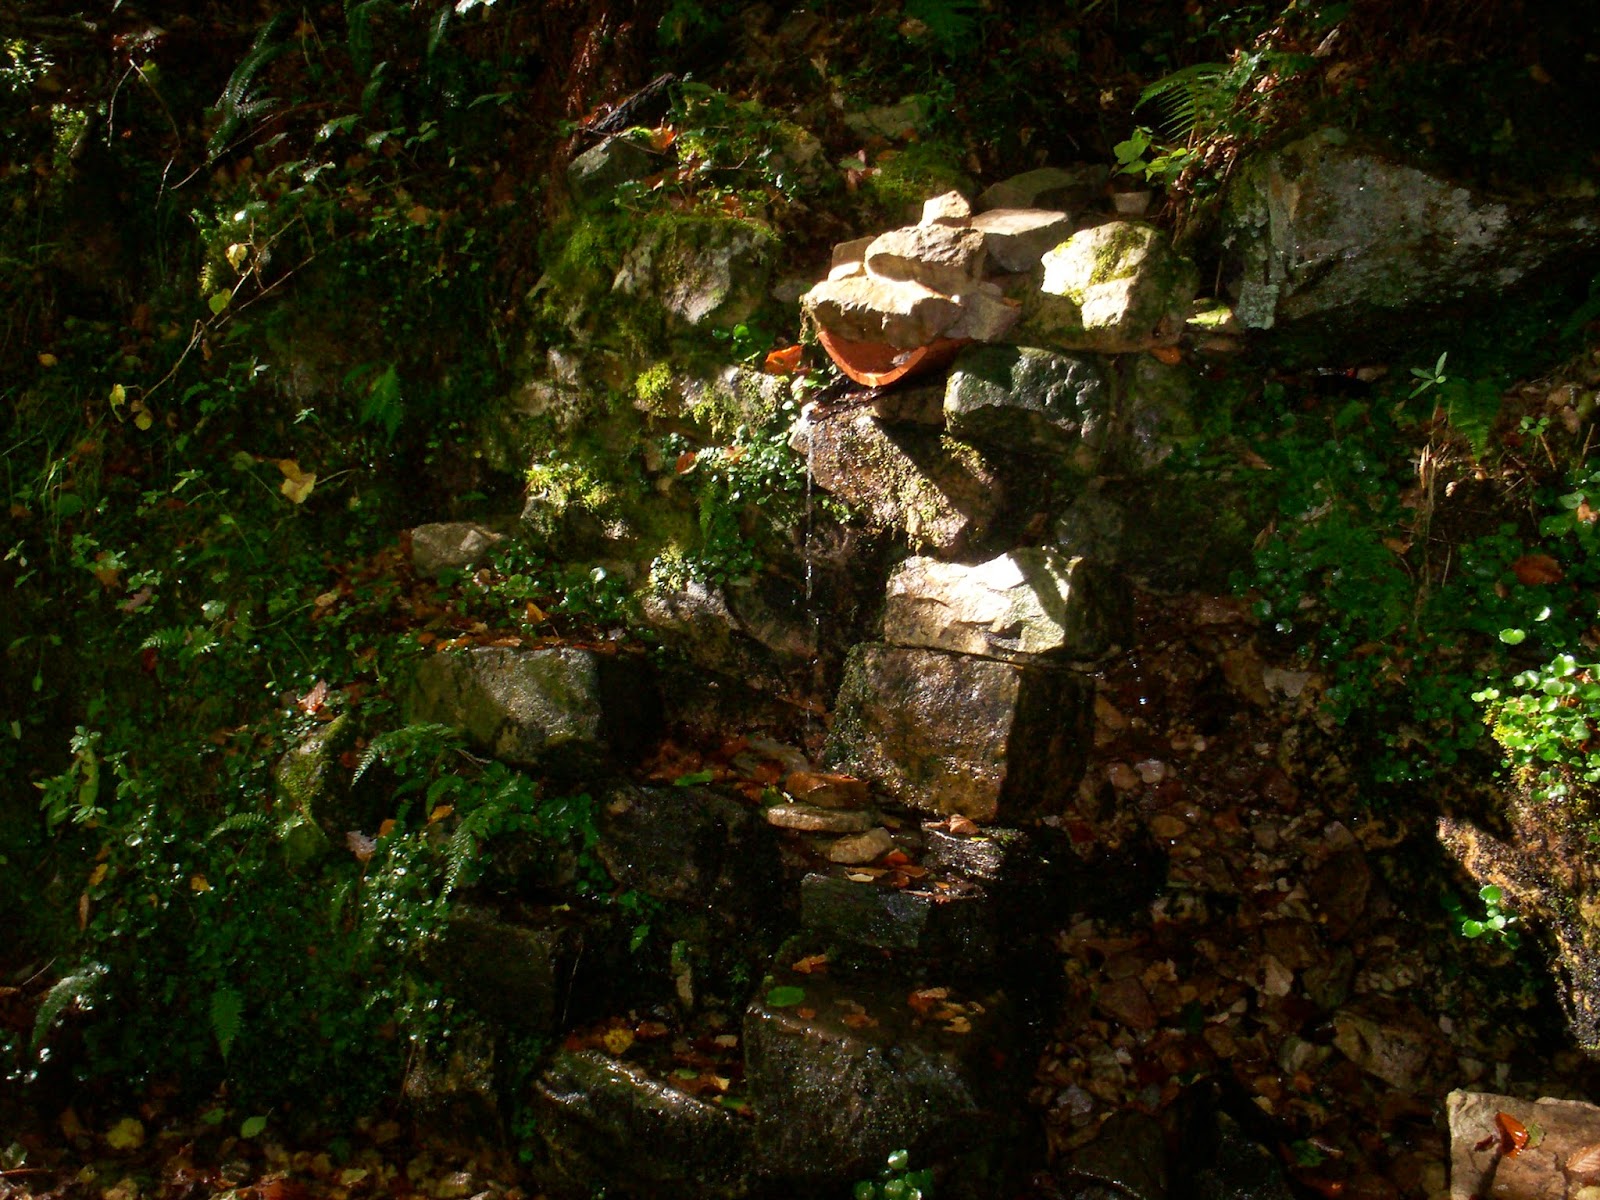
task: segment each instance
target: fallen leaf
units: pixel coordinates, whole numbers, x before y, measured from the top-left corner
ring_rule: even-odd
[[[435,807],[428,816],[427,823],[431,825],[443,820],[452,815],[454,811],[454,806],[441,804]]]
[[[303,471],[296,460],[285,458],[274,461],[285,478],[280,487],[280,492],[294,504],[303,504],[312,492],[316,482],[316,473]]]
[[[804,1020],[810,1020],[816,1017],[817,1011],[813,1008],[802,1006],[795,1010],[797,1015]]]
[[[396,827],[396,821],[392,818],[388,818],[381,822],[376,836],[381,839],[393,831]]]
[[[966,1034],[971,1032],[971,1023],[965,1016],[959,1016],[952,1019],[944,1027],[945,1032],[957,1034]]]
[[[907,1002],[909,1007],[920,1016],[928,1016],[943,1001],[948,999],[949,989],[945,987],[934,987],[915,990],[908,995]]]
[[[324,705],[328,695],[328,686],[325,681],[319,680],[307,692],[298,698],[297,705],[302,711],[308,714],[316,714]]]
[[[669,1035],[671,1031],[669,1026],[660,1022],[646,1020],[638,1023],[634,1028],[635,1036],[641,1040],[655,1040]]]
[[[763,369],[765,374],[780,375],[793,374],[799,365],[802,354],[802,347],[797,344],[769,352],[764,360]]]
[[[1169,365],[1178,365],[1182,360],[1182,352],[1177,346],[1163,346],[1161,347],[1153,347],[1150,351],[1151,355],[1164,364]]]
[[[956,813],[948,819],[947,826],[949,832],[954,835],[961,836],[973,836],[979,834],[979,826],[967,817]]]
[[[372,857],[376,847],[376,839],[357,831],[347,831],[345,837],[346,845],[358,860],[364,863]]]
[[[686,450],[679,455],[675,463],[675,469],[678,474],[683,474],[693,469],[697,462],[697,452]]]
[[[855,1031],[878,1026],[878,1021],[864,1012],[851,1012],[843,1015],[840,1019],[843,1024]]]
[[[37,355],[37,360],[40,365],[47,368],[53,367],[57,365],[59,360],[56,355],[46,352],[42,352]]]
[[[1501,1135],[1504,1157],[1515,1158],[1528,1144],[1530,1135],[1526,1126],[1510,1114],[1501,1111],[1496,1113],[1495,1121]]]
[[[213,889],[203,874],[196,874],[190,877],[189,884],[190,890],[197,894],[202,894]]]
[[[109,864],[102,862],[92,872],[88,881],[88,887],[94,887],[99,885],[105,878],[109,869]]]
[[[610,1053],[615,1056],[621,1055],[631,1047],[635,1040],[634,1032],[626,1028],[613,1028],[606,1031],[601,1036],[601,1044]]]
[[[125,1117],[117,1122],[106,1132],[105,1139],[108,1145],[117,1150],[135,1150],[143,1145],[145,1138],[145,1131],[141,1121],[132,1117]]]
[[[1564,577],[1564,572],[1559,563],[1551,556],[1542,554],[1533,554],[1520,557],[1511,564],[1511,568],[1519,583],[1525,586],[1532,586],[1559,583]]]
[[[810,974],[814,972],[822,972],[826,970],[829,960],[827,955],[818,954],[804,957],[793,964],[792,969],[796,972],[802,974]]]

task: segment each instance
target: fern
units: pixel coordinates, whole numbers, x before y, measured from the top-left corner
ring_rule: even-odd
[[[460,735],[450,726],[438,723],[420,723],[405,726],[379,735],[371,741],[361,756],[351,782],[357,782],[373,764],[379,760],[389,763],[403,760],[421,748],[431,746],[436,749],[456,744]]]
[[[1500,415],[1502,407],[1501,391],[1494,381],[1482,379],[1473,380],[1451,379],[1442,385],[1439,394],[1448,425],[1467,440],[1475,458],[1481,458],[1487,450],[1494,426]]]
[[[287,48],[283,43],[274,43],[273,38],[283,21],[281,13],[263,26],[245,57],[234,70],[214,109],[221,119],[207,146],[208,160],[213,160],[225,151],[244,122],[275,107],[279,101],[269,97],[253,97],[250,90],[257,74]]]
[[[1233,90],[1229,85],[1230,68],[1227,63],[1193,63],[1149,84],[1142,90],[1134,111],[1148,103],[1155,103],[1162,109],[1164,130],[1168,137],[1186,142],[1197,132],[1203,120],[1213,122],[1232,102]]]
[[[972,48],[978,21],[974,14],[980,10],[977,0],[906,0],[904,12],[907,17],[921,22],[942,51],[948,56],[953,57]]]
[[[71,1005],[91,1001],[106,973],[106,967],[91,962],[78,971],[63,977],[46,993],[36,1014],[31,1044],[32,1052],[37,1053],[50,1030],[64,1011]]]
[[[370,385],[363,403],[359,419],[366,424],[375,424],[383,429],[388,440],[392,442],[404,415],[404,402],[396,367],[391,363]]]
[[[457,888],[469,866],[476,860],[479,846],[479,823],[469,817],[461,822],[450,838],[445,851],[446,862],[441,895],[448,896]],[[471,816],[476,816],[488,810],[479,810]]]
[[[271,819],[262,813],[239,813],[226,818],[210,831],[206,840],[210,841],[226,833],[242,830],[256,832],[271,826]]]
[[[210,1007],[210,1018],[212,1030],[224,1060],[228,1059],[233,1044],[242,1027],[243,999],[235,989],[224,985],[218,987],[212,997]]]

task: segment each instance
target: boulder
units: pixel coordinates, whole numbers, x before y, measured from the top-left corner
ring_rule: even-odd
[[[1092,660],[1127,641],[1131,631],[1130,601],[1120,579],[1084,558],[1069,559],[1049,548],[1026,547],[974,566],[915,556],[900,565],[889,579],[883,622],[883,640],[890,645],[945,650],[1016,662],[1038,659]]]
[[[857,509],[871,527],[903,532],[914,550],[944,557],[978,556],[996,535],[1006,506],[1001,471],[979,450],[915,426],[884,426],[867,410],[857,409],[825,414],[809,413],[792,431],[790,446],[806,456],[815,485]]]
[[[923,205],[920,225],[944,224],[963,226],[968,224],[972,215],[972,206],[959,191],[951,191],[926,200]]]
[[[407,1067],[401,1092],[412,1117],[435,1137],[463,1149],[499,1145],[504,1133],[498,1098],[496,1035],[480,1022],[462,1022],[449,1039],[420,1039]]]
[[[998,209],[977,214],[970,219],[970,228],[982,234],[989,260],[994,270],[1013,273],[1030,273],[1036,268],[1044,254],[1070,237],[1075,227],[1066,212],[1047,209]]]
[[[612,767],[651,736],[658,722],[658,704],[639,662],[576,648],[536,650],[485,647],[427,655],[417,664],[405,706],[409,722],[437,722],[462,730],[477,746],[505,762],[565,775]]]
[[[1007,821],[1016,816],[1060,811],[1074,792],[1090,740],[1090,689],[1082,676],[1058,668],[1016,664],[941,651],[863,644],[851,650],[824,754],[829,765],[873,779],[903,805],[937,813],[959,813],[980,822]]]
[[[509,920],[487,907],[474,904],[454,904],[446,923],[421,949],[424,967],[450,997],[464,1002],[495,1026],[548,1038],[568,1014],[576,968],[589,940],[584,929],[567,914],[547,913],[536,923]]]
[[[1449,1093],[1446,1107],[1450,1138],[1450,1200],[1466,1200],[1478,1196],[1504,1197],[1508,1200],[1585,1200],[1600,1187],[1600,1107],[1581,1101],[1544,1098],[1534,1099],[1459,1090]],[[1526,1129],[1543,1132],[1514,1155],[1510,1154],[1501,1113]]]
[[[946,331],[945,336],[952,339],[985,342],[1002,341],[1023,317],[1021,303],[1007,299],[1001,289],[993,283],[982,282],[954,298],[961,305],[961,316]]]
[[[1113,393],[1098,362],[1088,357],[1064,355],[1033,347],[973,347],[962,354],[947,381],[944,410],[947,428],[953,436],[1006,451],[1051,456],[1085,474],[1093,472],[1109,433]]]
[[[703,787],[644,788],[622,783],[605,793],[600,808],[596,852],[615,882],[663,903],[722,909],[748,917],[750,907],[765,912],[777,907],[772,897],[782,877],[776,836],[748,804]]]
[[[751,1123],[731,1110],[678,1089],[638,1065],[613,1058],[597,1050],[559,1050],[534,1084],[528,1125],[533,1131],[533,1144],[523,1147],[538,1187],[561,1200],[588,1200],[600,1179],[621,1195],[660,1197],[664,1200],[736,1200],[752,1190]]]
[[[897,889],[876,881],[856,881],[837,868],[832,873],[812,872],[803,879],[801,889],[801,918],[803,927],[825,945],[843,945],[908,954],[916,965],[935,964],[942,970],[970,975],[991,970],[1006,951],[1022,948],[1019,938],[1001,936],[993,904],[981,887],[960,881],[943,881],[944,887],[913,885]]]
[[[607,198],[616,187],[622,183],[646,178],[663,168],[663,158],[643,143],[624,134],[609,136],[572,160],[567,167],[567,184],[573,198],[578,204],[589,204]]]
[[[1527,204],[1493,197],[1396,160],[1390,153],[1351,140],[1343,131],[1327,129],[1241,163],[1224,203],[1223,236],[1230,248],[1228,268],[1237,319],[1249,329],[1277,328],[1306,339],[1321,355],[1359,353],[1366,362],[1404,337],[1436,337],[1444,322],[1466,302],[1484,304],[1517,287],[1565,276],[1571,268],[1587,280],[1600,242],[1600,216],[1591,200]]]
[[[611,286],[615,292],[645,301],[664,311],[671,323],[690,328],[730,328],[750,317],[765,296],[776,239],[770,229],[755,222],[713,218],[684,218],[646,223],[641,234],[625,254]]]
[[[1156,469],[1177,449],[1195,439],[1199,431],[1194,413],[1195,374],[1186,363],[1166,364],[1152,355],[1130,355],[1116,360],[1120,378],[1115,455],[1118,467],[1127,472],[1147,473]]]
[[[426,523],[411,530],[411,555],[413,567],[420,576],[435,577],[445,569],[461,569],[477,564],[503,539],[503,535],[473,522]]]
[[[900,349],[915,349],[935,341],[961,316],[961,308],[953,299],[916,282],[881,279],[862,274],[818,282],[800,301],[806,314],[822,328],[849,341],[887,344]]]
[[[1027,296],[1024,319],[1016,332],[1016,341],[1063,349],[1124,353],[1175,343],[1183,330],[1199,282],[1195,264],[1175,252],[1164,232],[1142,222],[1114,221],[1079,232],[1041,257],[1038,288]]]
[[[878,279],[915,282],[940,293],[951,296],[966,292],[983,277],[986,260],[985,239],[981,234],[969,229],[943,224],[925,224],[892,230],[878,236],[867,248],[865,262],[867,272]]]
[[[1110,169],[1102,164],[1080,164],[1070,168],[1041,168],[1023,173],[990,186],[980,194],[976,206],[980,210],[1045,208],[1077,212],[1093,206],[1100,200]]]

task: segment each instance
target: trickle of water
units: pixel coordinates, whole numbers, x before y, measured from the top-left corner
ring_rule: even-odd
[[[809,404],[801,409],[805,446],[805,496],[802,552],[804,567],[804,610],[811,627],[812,652],[807,675],[813,697],[819,692],[822,684],[820,663],[821,617],[814,603],[815,575],[814,530],[814,406]],[[817,715],[811,706],[807,705],[808,742],[814,736],[820,736],[821,730]]]

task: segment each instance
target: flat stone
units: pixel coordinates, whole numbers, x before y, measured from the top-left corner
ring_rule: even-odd
[[[595,851],[616,883],[662,902],[712,908],[768,907],[780,886],[781,872],[778,843],[771,829],[742,801],[706,788],[646,788],[621,783],[604,794],[600,808]]]
[[[1019,341],[1062,349],[1123,353],[1174,344],[1182,333],[1199,281],[1193,263],[1175,253],[1165,233],[1140,222],[1114,221],[1081,231],[1042,256],[1039,288],[1027,297],[1024,320],[1016,332]]]
[[[878,236],[866,250],[865,263],[868,273],[878,279],[915,282],[944,295],[963,293],[975,286],[983,276],[986,259],[985,240],[981,234],[965,228],[935,224],[912,226],[889,231]]]
[[[783,781],[783,789],[797,802],[825,808],[863,807],[869,801],[869,789],[865,781],[848,775],[807,770],[790,771]]]
[[[951,557],[979,554],[996,534],[1007,501],[1002,472],[978,449],[940,436],[936,431],[908,426],[885,426],[868,410],[856,409],[818,416],[811,413],[792,430],[789,446],[806,457],[816,486],[855,507],[871,528],[901,531],[916,551]]]
[[[1110,169],[1102,164],[1081,164],[1068,168],[1046,167],[1023,173],[990,186],[980,194],[976,206],[979,210],[1045,208],[1078,212],[1093,206],[1099,201]]]
[[[830,862],[846,865],[857,865],[868,864],[888,853],[896,846],[893,838],[885,828],[878,827],[860,834],[841,837],[832,843],[826,850],[826,856]]]
[[[1061,811],[1074,793],[1092,737],[1090,690],[1081,676],[1055,668],[1014,664],[933,650],[863,644],[851,649],[824,757],[829,764],[874,780],[904,805],[941,814],[958,813],[979,822],[1004,822],[1017,815]]]
[[[959,226],[965,226],[972,216],[972,206],[960,192],[951,191],[924,201],[920,224],[926,225],[937,224],[947,224]]]
[[[659,704],[638,661],[569,647],[541,650],[482,647],[429,654],[417,663],[405,705],[408,721],[415,723],[439,722],[462,730],[473,743],[506,763],[566,773],[613,766],[649,738],[659,722]]]
[[[1129,598],[1120,580],[1083,558],[1069,559],[1048,548],[1030,547],[973,566],[914,556],[898,566],[887,583],[882,640],[891,645],[945,650],[1011,661],[1096,658],[1127,640],[1131,633]]]
[[[471,521],[423,524],[411,530],[411,554],[413,567],[420,576],[435,577],[443,570],[469,567],[483,560],[494,547],[505,539],[503,535]]]
[[[915,349],[937,340],[962,314],[959,305],[949,297],[915,282],[887,280],[860,275],[821,281],[801,298],[802,308],[818,325],[839,337],[853,341],[887,344],[902,349]]]
[[[1046,252],[1069,238],[1074,230],[1072,221],[1066,212],[1048,209],[995,209],[971,217],[970,228],[982,233],[992,270],[1014,273],[1029,273],[1035,269]]]
[[[945,396],[945,421],[953,436],[1008,451],[1051,457],[1084,474],[1093,473],[1109,438],[1113,393],[1100,362],[1087,356],[1062,354],[1032,347],[994,346],[970,348],[961,355],[947,381]]]
[[[945,336],[954,339],[988,342],[1003,340],[1022,318],[1022,303],[1007,299],[999,287],[992,283],[983,282],[955,297],[961,307],[961,314],[957,321],[947,329]]]
[[[1456,1090],[1448,1094],[1446,1110],[1450,1134],[1450,1200],[1474,1200],[1478,1197],[1494,1197],[1509,1200],[1593,1200],[1582,1191],[1600,1186],[1600,1108],[1582,1101],[1541,1098],[1536,1101],[1518,1097]],[[1543,1136],[1529,1144],[1513,1157],[1506,1154],[1505,1139],[1496,1118],[1502,1113],[1529,1129],[1541,1129]]]
[[[765,820],[772,826],[804,832],[836,834],[848,834],[861,833],[871,829],[876,823],[875,815],[865,810],[829,809],[806,804],[795,803],[770,806],[764,810]]]
[[[968,975],[992,968],[1003,954],[1022,949],[1018,939],[1003,937],[996,924],[996,910],[987,893],[976,885],[938,887],[920,882],[901,888],[850,879],[847,874],[812,872],[801,881],[801,920],[803,928],[830,944],[841,943],[875,950],[908,953],[918,962],[938,964],[939,968]]]

